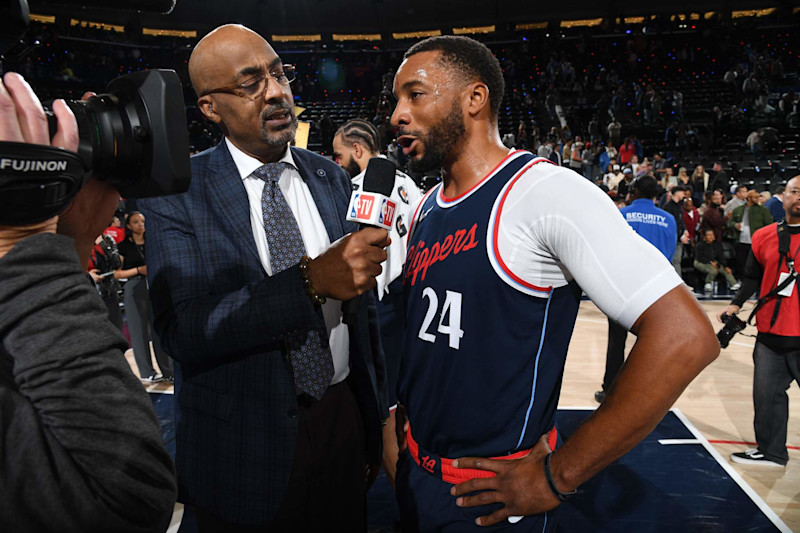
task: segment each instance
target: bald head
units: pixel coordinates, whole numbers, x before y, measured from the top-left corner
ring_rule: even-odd
[[[216,87],[231,84],[230,71],[230,60],[233,54],[239,54],[243,50],[268,50],[274,56],[275,52],[265,39],[250,29],[238,24],[228,24],[216,28],[201,39],[194,48],[190,58],[188,68],[192,85],[198,96]]]

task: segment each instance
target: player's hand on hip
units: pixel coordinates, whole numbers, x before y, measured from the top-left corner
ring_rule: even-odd
[[[373,288],[377,284],[375,279],[382,271],[381,263],[388,257],[385,249],[391,242],[386,229],[368,227],[344,237],[333,243],[329,249],[309,263],[309,276],[316,291],[320,295],[344,301],[355,297]]]
[[[477,478],[455,485],[451,489],[451,494],[457,497],[456,504],[461,507],[473,507],[502,502],[504,506],[491,514],[479,517],[475,522],[481,526],[494,525],[514,516],[524,516],[542,513],[556,507],[560,503],[550,489],[545,478],[543,462],[546,455],[551,451],[547,443],[547,435],[544,435],[526,458],[514,460],[497,460],[471,457],[459,458],[453,464],[459,468],[467,468],[484,470],[494,472],[497,476],[490,478]],[[486,491],[479,494],[473,494],[479,491]]]

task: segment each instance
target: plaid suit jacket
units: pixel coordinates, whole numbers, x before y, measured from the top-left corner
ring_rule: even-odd
[[[288,332],[324,327],[322,313],[305,294],[297,265],[268,277],[259,260],[253,239],[246,190],[224,142],[192,158],[192,183],[185,194],[142,200],[139,204],[147,217],[148,279],[156,317],[155,326],[165,348],[176,361],[176,460],[180,501],[200,507],[229,522],[247,524],[269,523],[283,496],[291,470],[297,430],[297,401],[284,338]],[[381,452],[381,421],[388,415],[384,377],[384,366],[372,291],[364,295],[357,315],[349,322],[351,375],[367,432],[369,458],[377,461]],[[357,227],[344,220],[351,191],[350,179],[338,164],[306,150],[291,148],[294,159],[310,190],[332,242]]]

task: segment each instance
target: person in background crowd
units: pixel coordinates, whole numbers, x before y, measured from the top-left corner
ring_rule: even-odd
[[[759,202],[758,200],[759,205],[764,206],[765,206],[766,202],[770,199],[772,195],[771,194],[768,190],[764,190],[759,193]]]
[[[724,254],[721,242],[717,241],[713,229],[706,229],[703,234],[703,239],[696,244],[694,252],[694,260],[693,265],[696,270],[706,275],[704,282],[704,291],[710,294],[713,289],[713,283],[719,274],[723,275],[728,283],[731,290],[734,291],[738,290],[740,286],[732,273],[731,268],[724,263]]]
[[[120,285],[114,274],[120,268],[122,263],[116,243],[111,235],[105,233],[97,238],[96,244],[91,253],[89,267],[87,273],[95,284],[108,310],[108,319],[123,332],[123,319],[119,304],[119,297]]]
[[[758,204],[759,194],[754,190],[748,190],[746,197],[746,203],[734,209],[727,224],[732,231],[733,241],[735,245],[737,265],[737,273],[740,277],[745,271],[747,259],[750,254],[752,235],[759,229],[772,223],[772,217],[768,209]]]
[[[143,214],[139,212],[128,213],[126,224],[129,236],[118,245],[119,254],[122,261],[121,267],[113,274],[117,279],[126,280],[123,287],[126,316],[134,356],[141,379],[146,383],[153,383],[163,380],[174,381],[171,360],[161,345],[160,339],[153,327],[153,311],[148,292],[146,251],[145,244],[145,219]],[[150,345],[151,341],[161,374],[157,373],[153,367]]]
[[[745,204],[748,190],[748,187],[745,185],[738,185],[733,197],[726,203],[724,210],[724,215],[726,220],[730,220],[733,210],[738,207]]]
[[[670,199],[664,207],[665,211],[672,215],[675,220],[676,234],[676,245],[673,254],[671,258],[671,262],[677,274],[682,276],[682,268],[683,246],[690,245],[690,237],[684,222],[684,216],[683,203],[687,193],[687,188],[679,184],[671,189]]]
[[[785,211],[783,207],[785,187],[783,186],[779,186],[775,189],[775,193],[764,205],[770,212],[775,222],[779,222],[785,219]]]
[[[715,234],[715,240],[721,243],[725,221],[721,207],[724,197],[721,191],[717,190],[709,194],[709,198],[702,213],[700,230],[702,235],[708,229],[712,229]]]

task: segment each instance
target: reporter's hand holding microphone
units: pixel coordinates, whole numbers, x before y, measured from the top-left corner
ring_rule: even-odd
[[[395,177],[395,167],[391,161],[380,158],[373,158],[369,162],[365,173],[362,190],[353,192],[346,219],[360,224],[360,230],[345,236],[332,244],[328,250],[309,263],[309,276],[316,291],[320,295],[343,301],[351,300],[376,286],[376,277],[383,271],[381,265],[387,258],[386,248],[391,242],[388,230],[393,223],[396,206],[390,199]],[[349,313],[355,312],[356,308],[350,305]]]

